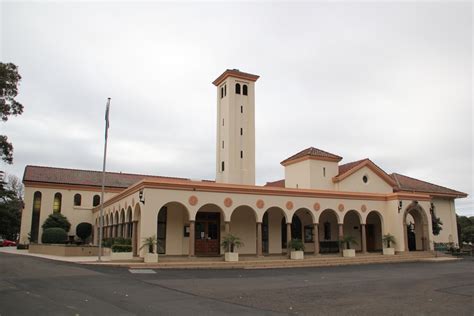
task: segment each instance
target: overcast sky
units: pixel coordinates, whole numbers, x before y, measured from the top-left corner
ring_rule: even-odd
[[[215,179],[216,88],[210,83],[227,68],[235,68],[262,76],[256,83],[256,156],[257,180],[259,184],[283,178],[285,172],[279,162],[306,147],[312,146],[343,156],[343,163],[368,157],[389,173],[396,172],[465,192],[473,196],[472,25],[473,8],[470,2],[446,3],[407,2],[378,4],[372,3],[193,3],[24,3],[2,2],[1,7],[1,61],[18,64],[22,78],[18,100],[25,106],[24,114],[1,124],[1,134],[7,134],[15,147],[13,166],[2,165],[2,169],[21,177],[26,164],[101,170],[103,145],[104,110],[107,96],[112,98],[108,162],[107,170],[206,179]],[[457,200],[457,213],[474,215],[474,199],[470,198]]]

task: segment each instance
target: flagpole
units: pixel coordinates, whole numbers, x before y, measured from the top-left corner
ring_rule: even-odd
[[[101,203],[99,217],[99,250],[98,261],[102,261],[101,257],[102,255],[102,250],[103,228],[103,217],[105,182],[106,159],[107,149],[108,132],[109,124],[109,118],[110,102],[111,98],[109,97],[107,101],[105,117],[105,142],[104,146],[103,165],[102,176],[101,199]]]

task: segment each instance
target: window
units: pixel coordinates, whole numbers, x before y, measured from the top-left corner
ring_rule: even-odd
[[[240,157],[242,160],[243,156],[243,151],[240,151]]]
[[[224,141],[222,141],[222,147],[224,150]]]
[[[56,193],[54,197],[53,206],[53,213],[60,213],[61,211],[61,207],[62,197],[61,193]]]
[[[241,94],[241,87],[239,83],[238,82],[235,86],[235,93],[237,94]]]
[[[224,126],[224,119],[222,119],[222,126]]]
[[[98,195],[94,195],[93,200],[93,205],[94,207],[99,205],[100,203],[100,196]]]
[[[32,218],[30,235],[31,239],[31,242],[37,242],[38,240],[39,228],[40,220],[41,202],[42,196],[41,192],[38,191],[34,193],[33,203]]]
[[[240,128],[240,135],[243,135],[243,128]]]
[[[323,169],[323,177],[326,177],[326,170],[324,166]]]
[[[223,172],[225,169],[225,165],[223,160],[221,163],[221,171]]]
[[[243,106],[241,106],[240,109],[241,113],[243,113]]]
[[[311,225],[306,225],[304,228],[304,236],[305,242],[313,242],[313,235],[314,227]]]
[[[367,183],[368,181],[368,176],[366,175],[364,175],[362,179],[364,183]]]
[[[324,225],[324,240],[331,240],[331,224],[329,222],[325,222]]]
[[[243,85],[243,89],[242,89],[243,91],[243,95],[248,95],[248,90],[247,85]]]
[[[227,93],[226,92],[226,85],[224,85],[224,95],[225,97]]]
[[[221,98],[225,97],[224,96],[224,89],[225,88],[221,87]]]
[[[82,198],[80,194],[75,194],[74,197],[74,206],[81,206],[81,204]]]

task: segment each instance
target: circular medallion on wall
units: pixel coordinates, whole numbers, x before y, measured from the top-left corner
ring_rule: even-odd
[[[320,205],[317,201],[315,204],[314,202],[313,208],[315,211],[319,211],[320,209]]]
[[[341,212],[343,212],[345,208],[343,204],[342,203],[338,205],[338,210]]]
[[[231,207],[233,203],[233,200],[229,197],[228,197],[224,199],[224,205],[227,207]]]
[[[263,200],[262,199],[258,199],[260,200],[257,200],[256,204],[257,208],[261,209],[263,208],[265,204]]]
[[[294,205],[292,201],[287,201],[286,204],[286,208],[289,210],[293,209]]]
[[[367,207],[364,203],[361,207],[361,211],[364,212],[368,211],[367,210]]]
[[[188,200],[189,204],[193,206],[197,204],[198,202],[198,198],[196,196],[192,195],[193,196],[190,196]]]

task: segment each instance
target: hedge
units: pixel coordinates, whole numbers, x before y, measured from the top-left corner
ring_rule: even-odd
[[[52,227],[54,228],[48,228],[43,231],[41,239],[42,243],[47,244],[63,244],[67,242],[68,238],[67,232],[62,228],[56,227]]]
[[[120,253],[123,252],[132,252],[132,246],[130,245],[129,245],[116,244],[112,245],[112,252]]]
[[[118,237],[116,238],[104,238],[102,244],[104,247],[108,248],[113,247],[111,246],[115,244],[126,245],[131,245],[131,239],[129,238]]]

